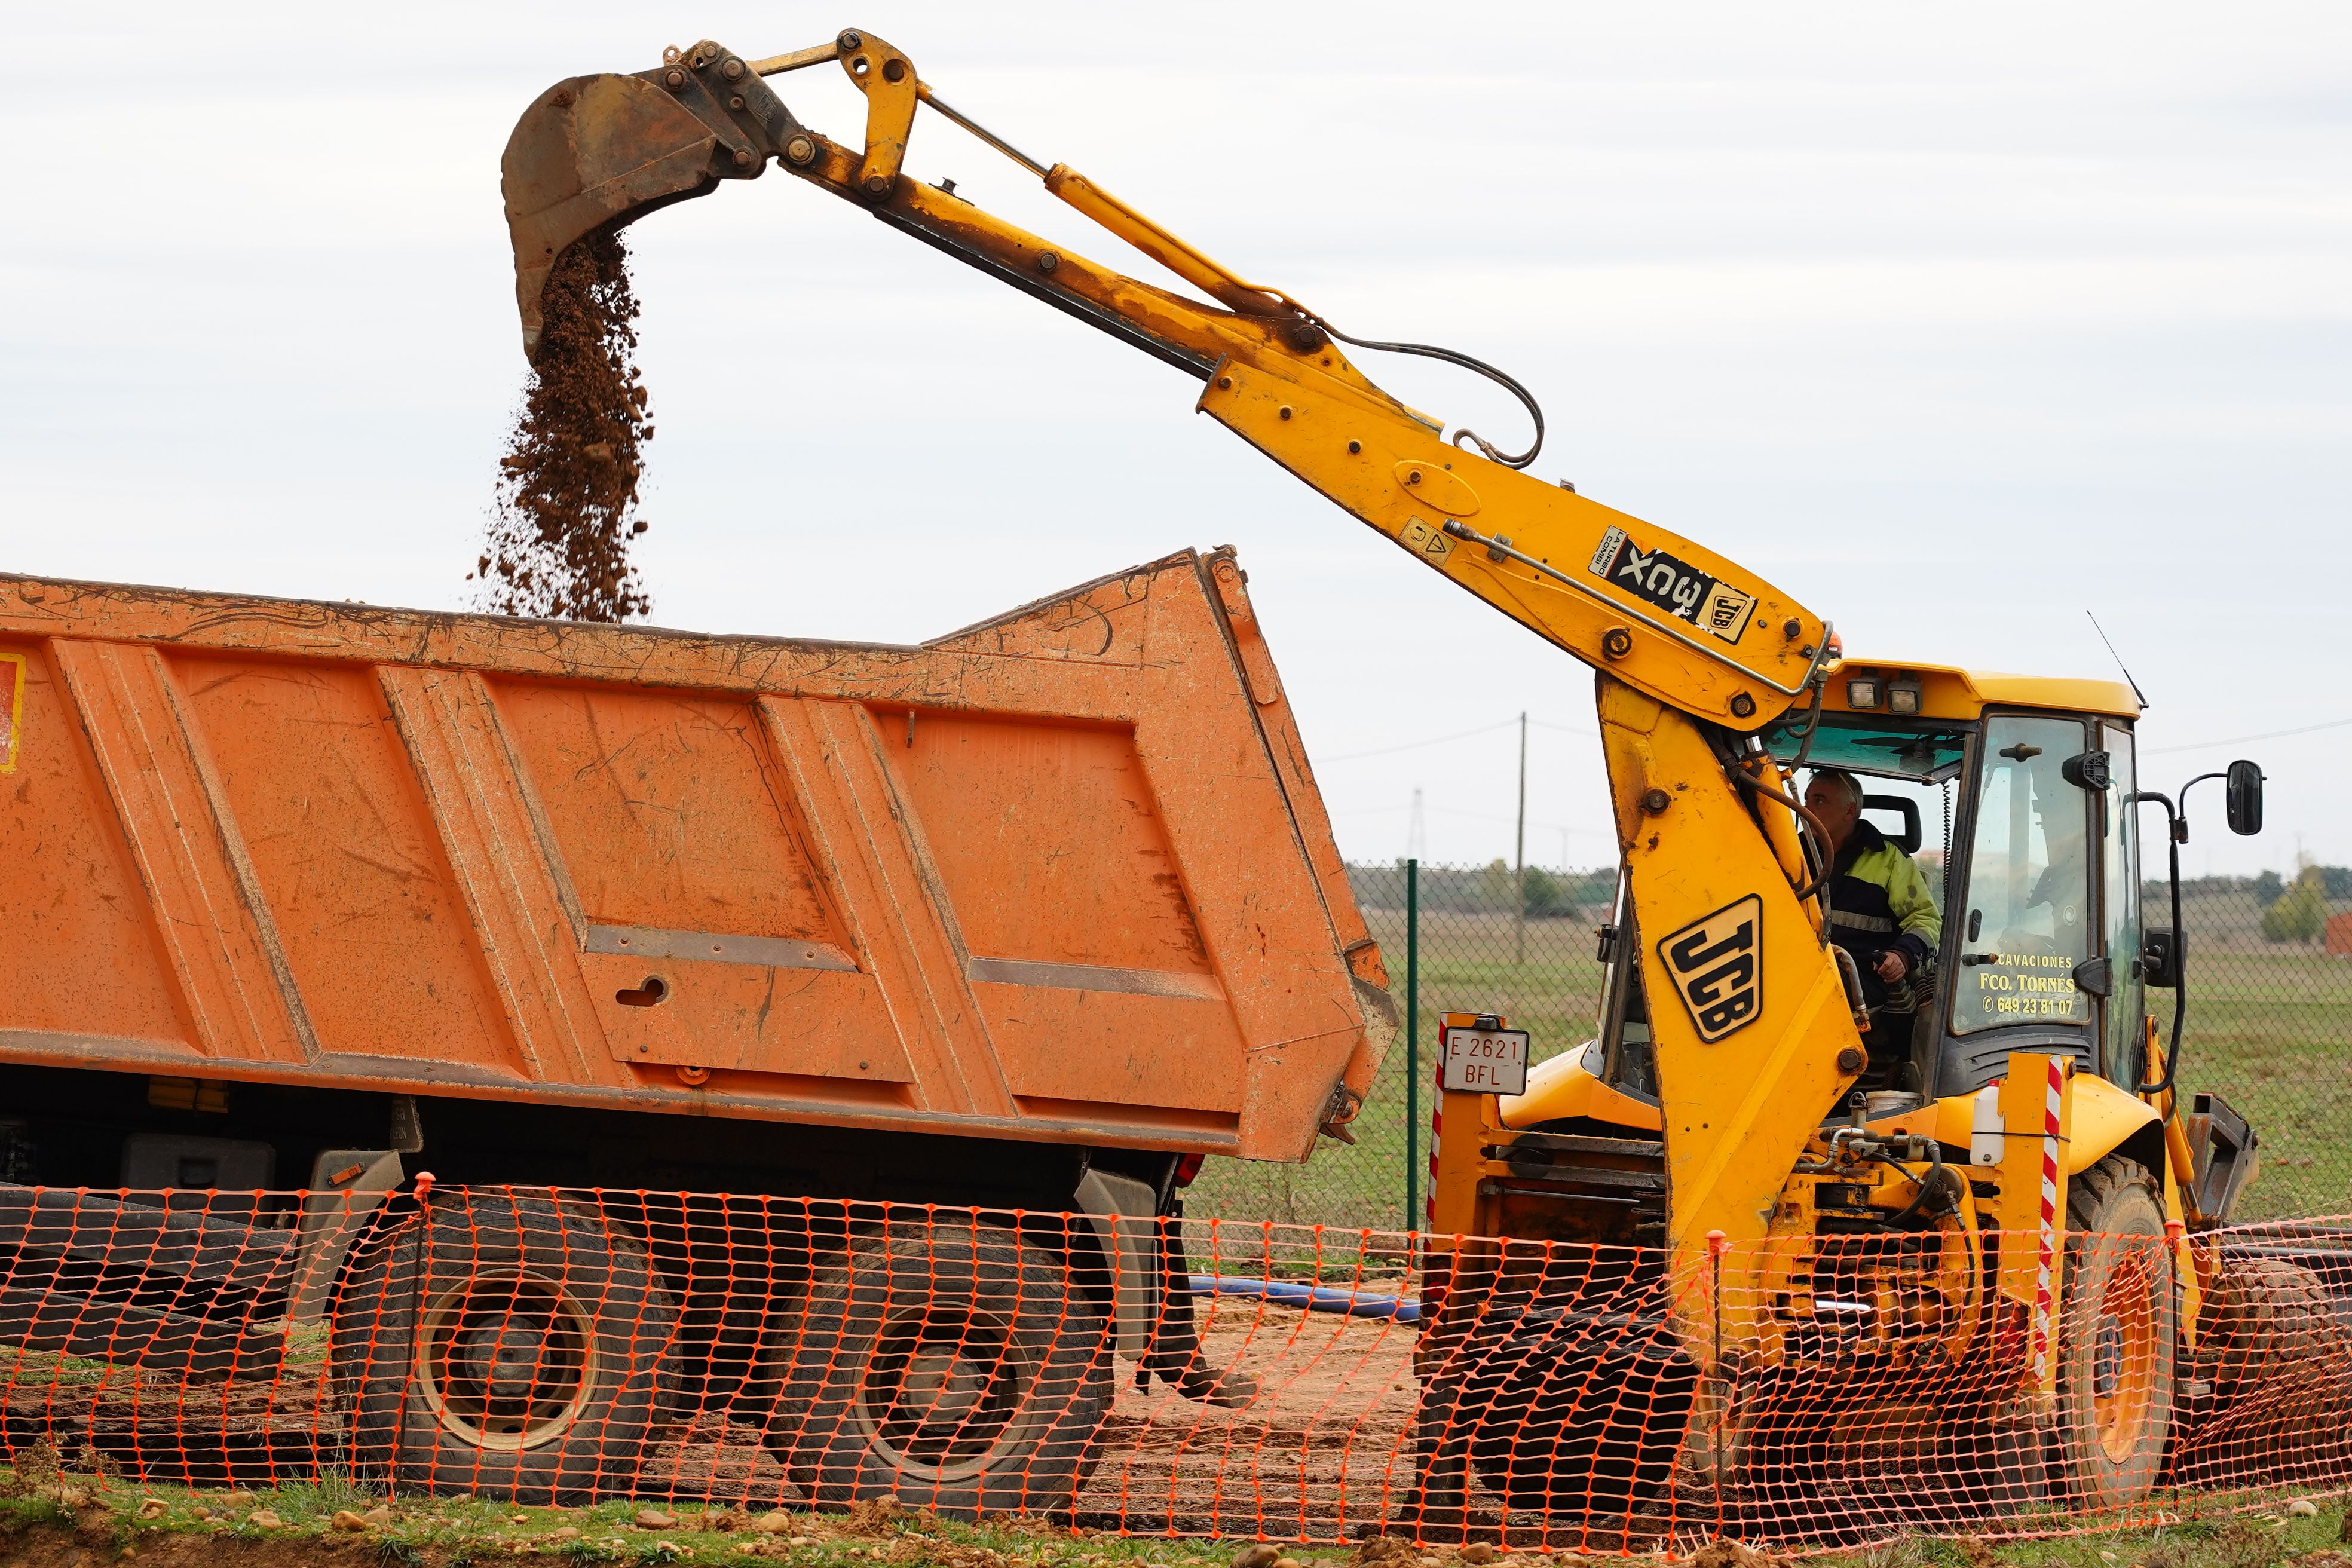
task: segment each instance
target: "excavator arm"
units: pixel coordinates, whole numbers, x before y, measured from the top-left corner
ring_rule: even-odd
[[[818,48],[753,61],[707,41],[644,73],[576,78],[548,89],[523,116],[508,146],[503,173],[527,353],[538,353],[541,292],[559,254],[580,237],[778,166],[960,259],[1206,382],[1197,405],[1342,507],[1549,640],[1678,710],[1748,731],[1778,715],[1803,692],[1826,647],[1822,622],[1752,574],[1701,547],[1444,439],[1441,424],[1385,394],[1349,360],[1320,318],[1280,291],[1247,282],[1065,164],[1041,165],[940,101],[899,50],[855,30]],[[999,219],[948,191],[901,172],[916,109],[924,103],[971,129],[1042,179],[1047,190],[1220,301],[1216,307],[1141,282]],[[836,58],[868,100],[862,152],[803,126],[762,78]]]
[[[1641,921],[1668,1143],[1671,1239],[1686,1252],[1713,1230],[1738,1240],[1764,1235],[1790,1168],[1863,1064],[1847,984],[1823,940],[1819,847],[1805,841],[1791,782],[1755,736],[1816,689],[1832,648],[1829,626],[1750,572],[1689,541],[1521,471],[1528,460],[1415,411],[1381,390],[1346,356],[1332,324],[1284,292],[1244,279],[1065,164],[1044,165],[941,101],[902,52],[867,33],[846,30],[830,44],[754,60],[706,40],[639,74],[578,77],[553,86],[527,110],[508,145],[503,177],[527,352],[539,351],[541,290],[562,249],[586,235],[777,166],[953,257],[1192,374],[1203,384],[1195,406],[1438,573],[1599,671],[1600,710],[1619,832]],[[903,171],[914,119],[924,106],[956,121],[1041,179],[1048,191],[1208,296],[1214,304],[1147,284],[1022,229]],[[768,78],[835,62],[866,96],[867,121],[860,146],[838,143],[803,124],[768,85]],[[1506,376],[1446,351],[1373,343],[1455,360],[1518,390]]]

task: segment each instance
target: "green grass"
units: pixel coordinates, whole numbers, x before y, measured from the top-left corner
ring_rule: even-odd
[[[250,1562],[302,1562],[305,1542],[349,1539],[381,1565],[482,1563],[547,1559],[558,1563],[715,1565],[772,1559],[824,1568],[940,1563],[949,1568],[1227,1568],[1240,1542],[1108,1534],[1029,1520],[967,1525],[915,1511],[866,1510],[865,1517],[795,1512],[778,1515],[785,1529],[762,1534],[741,1510],[682,1506],[663,1510],[677,1522],[654,1529],[636,1522],[646,1502],[615,1500],[581,1509],[522,1508],[464,1499],[395,1498],[391,1520],[351,1536],[333,1529],[337,1510],[365,1511],[379,1500],[346,1480],[236,1491],[134,1486],[105,1476],[62,1474],[38,1451],[12,1473],[0,1473],[0,1552],[51,1531],[132,1555],[161,1535],[229,1537]],[[1849,1551],[1812,1548],[1802,1554],[1827,1568],[2264,1568],[2308,1560],[2311,1568],[2341,1568],[2342,1504],[2322,1503],[2309,1518],[2291,1517],[2284,1498],[2241,1510],[2210,1499],[2183,1500],[2161,1529],[2090,1529],[2037,1539],[1911,1535]],[[1356,1554],[1348,1548],[1286,1546],[1285,1554],[1303,1563],[1336,1568]],[[1420,1551],[1456,1568],[1454,1552],[1430,1546]],[[288,1549],[278,1557],[256,1555],[264,1542]],[[1591,1555],[1583,1563],[1655,1562]]]
[[[49,1388],[76,1388],[133,1381],[135,1374],[104,1361],[49,1352],[26,1351],[15,1346],[0,1345],[0,1385],[27,1384]]]
[[[233,1490],[138,1486],[99,1476],[59,1475],[47,1471],[38,1480],[0,1479],[0,1551],[40,1530],[71,1531],[84,1543],[106,1542],[136,1553],[142,1542],[164,1534],[223,1537],[243,1543],[355,1540],[379,1564],[458,1564],[534,1559],[576,1564],[740,1564],[748,1561],[784,1560],[815,1568],[870,1568],[878,1561],[909,1564],[935,1562],[959,1568],[1150,1565],[1159,1568],[1225,1568],[1234,1544],[1153,1536],[1122,1537],[1031,1520],[968,1525],[908,1510],[894,1519],[782,1510],[769,1521],[784,1526],[772,1533],[757,1530],[761,1512],[620,1500],[576,1509],[529,1508],[464,1499],[391,1499],[392,1519],[356,1532],[335,1530],[336,1512],[363,1513],[384,1500],[346,1481]],[[1340,1551],[1293,1548],[1302,1563],[1341,1559]],[[638,1522],[648,1508],[676,1521],[657,1528]]]
[[[2345,1513],[2340,1503],[2323,1505],[2309,1518],[2286,1517],[2283,1502],[2238,1511],[2213,1500],[2202,1510],[2185,1506],[2176,1522],[2154,1529],[2092,1529],[2034,1539],[1910,1536],[1859,1551],[1824,1554],[1819,1562],[1853,1568],[2267,1568],[2316,1557],[2319,1564],[2347,1561],[2340,1539]]]
[[[2241,1199],[2238,1216],[2248,1220],[2352,1213],[2352,958],[2331,957],[2310,948],[2252,952],[2200,950],[2191,937],[2188,1018],[2179,1079],[2184,1088],[2217,1091],[2254,1126],[2259,1139],[2260,1175]],[[2168,1038],[2170,998],[2158,993],[2153,1007]]]

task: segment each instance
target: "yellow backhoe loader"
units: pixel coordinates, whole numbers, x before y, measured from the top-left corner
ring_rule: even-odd
[[[1244,279],[1066,165],[1039,162],[940,100],[900,49],[854,29],[811,48],[759,59],[705,40],[644,71],[567,79],[529,107],[506,150],[504,184],[527,351],[538,351],[541,287],[568,245],[771,165],[1192,375],[1197,406],[1419,561],[1593,668],[1622,863],[1600,1038],[1529,1073],[1523,1093],[1447,1092],[1432,1230],[1425,1343],[1422,1520],[1466,1517],[1473,1477],[1517,1510],[1636,1513],[1679,1476],[1755,1496],[1838,1422],[1887,1425],[1890,1380],[1912,1379],[1898,1425],[1997,1454],[2006,1496],[2082,1507],[2130,1504],[2162,1481],[2186,1413],[2230,1397],[2224,1309],[2294,1269],[2257,1260],[2229,1275],[2194,1234],[2221,1224],[2254,1166],[2254,1132],[2220,1100],[2177,1092],[2183,948],[2176,900],[2169,928],[2142,922],[2142,821],[2182,840],[2181,801],[2141,787],[2134,760],[2135,690],[2105,681],[1990,675],[1843,654],[1829,623],[1734,561],[1527,471],[1543,438],[1540,410],[1507,374],[1444,348],[1355,339],[1283,290]],[[1799,792],[1808,766],[1858,779],[1874,833],[1911,850],[1941,821],[1942,930],[1906,964],[1906,1012],[1837,932],[1833,835]],[[1046,189],[1207,296],[1156,289],[999,219],[903,167],[921,108],[950,118],[1042,180]],[[1518,454],[1401,404],[1360,371],[1348,348],[1430,355],[1489,376],[1527,405],[1536,441]],[[768,84],[783,72],[841,68],[866,101],[863,137],[845,145],[801,123]],[[2260,827],[2262,774],[2244,762],[2225,775],[2230,826]],[[2175,992],[2168,1039],[2148,1013],[2149,987]],[[2305,1279],[2283,1281],[2297,1310],[2324,1311]]]

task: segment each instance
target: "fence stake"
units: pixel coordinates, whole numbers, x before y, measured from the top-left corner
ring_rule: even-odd
[[[1406,935],[1405,1079],[1405,1111],[1404,1209],[1402,1228],[1409,1232],[1417,1228],[1418,1114],[1419,1073],[1418,1058],[1418,859],[1409,858],[1405,863]]]
[[[1721,1308],[1722,1260],[1729,1243],[1724,1232],[1717,1228],[1706,1234],[1710,1272],[1709,1294],[1713,1332],[1713,1364],[1710,1371],[1715,1385],[1711,1450],[1716,1512],[1715,1528],[1719,1538],[1724,1526],[1724,1453],[1728,1388],[1723,1367],[1723,1321]]]

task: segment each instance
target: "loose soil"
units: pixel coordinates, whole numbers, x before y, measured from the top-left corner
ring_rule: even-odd
[[[635,515],[644,446],[653,436],[646,388],[634,361],[639,308],[629,281],[626,248],[618,230],[598,230],[570,246],[549,275],[542,298],[543,331],[525,402],[500,466],[486,550],[472,575],[482,583],[480,606],[495,614],[614,623],[648,612],[651,601],[629,556],[629,545],[648,525]]]
[[[1415,1400],[1410,1326],[1334,1315],[1289,1313],[1220,1300],[1202,1311],[1202,1338],[1212,1363],[1243,1367],[1264,1392],[1240,1410],[1184,1400],[1160,1383],[1140,1390],[1124,1376],[1101,1434],[1102,1457],[1077,1503],[1081,1522],[1138,1532],[1331,1541],[1386,1517],[1415,1479],[1407,1434]],[[41,1352],[0,1352],[0,1460],[43,1445],[68,1456],[97,1455],[130,1485],[279,1488],[333,1469],[343,1416],[324,1380],[323,1338],[308,1327],[292,1342],[280,1373],[268,1382],[184,1384],[165,1374],[74,1362]],[[701,1509],[807,1509],[754,1426],[712,1410],[666,1434],[648,1451],[635,1491]],[[835,1524],[841,1531],[888,1530],[895,1521],[870,1507]]]
[[[1303,1564],[1381,1568],[1479,1568],[1485,1556],[1364,1539],[1392,1520],[1414,1482],[1412,1329],[1383,1321],[1282,1312],[1221,1298],[1204,1306],[1202,1336],[1211,1362],[1247,1371],[1262,1392],[1239,1410],[1202,1405],[1123,1378],[1102,1434],[1102,1456],[1078,1500],[1076,1524],[999,1518],[966,1526],[878,1499],[846,1513],[814,1513],[749,1425],[709,1411],[656,1441],[636,1480],[636,1497],[579,1509],[520,1508],[486,1499],[372,1496],[338,1472],[341,1413],[322,1377],[324,1337],[308,1326],[290,1338],[282,1371],[269,1383],[181,1385],[168,1377],[33,1352],[0,1353],[0,1447],[14,1451],[15,1472],[0,1471],[0,1565],[100,1563],[128,1544],[152,1562],[267,1565],[307,1562],[440,1564],[542,1554],[585,1562],[715,1563],[771,1557],[835,1568],[1228,1568],[1214,1539],[1323,1543],[1286,1552]],[[1967,1538],[1926,1551],[1798,1552],[1850,1568],[2262,1568],[2295,1558],[2310,1568],[2352,1568],[2336,1545],[2344,1514],[2335,1502],[2273,1518],[2233,1512],[2262,1495],[2179,1499],[2166,1534],[2091,1528],[2049,1540]],[[1595,1563],[1630,1546],[1690,1552],[1697,1541],[1604,1540],[1559,1523],[1548,1530],[1478,1510],[1472,1532],[1496,1544],[1496,1563],[1580,1545]],[[1705,1568],[1763,1568],[1748,1549],[1717,1548]],[[393,1517],[362,1531],[331,1523],[339,1510],[364,1516],[383,1502]],[[2282,1487],[2266,1503],[2280,1511],[2294,1489]],[[2254,1531],[2260,1552],[2232,1555]]]

